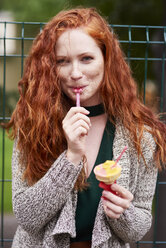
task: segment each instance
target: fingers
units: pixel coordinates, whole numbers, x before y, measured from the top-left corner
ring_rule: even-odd
[[[85,115],[89,113],[85,108],[81,107],[74,107],[72,108],[71,108],[64,119],[62,123],[63,129],[66,133],[69,129],[70,132],[77,129],[79,127],[83,127],[82,128],[87,130],[88,131],[91,126],[90,119],[90,118]],[[85,133],[84,129],[83,132],[84,133]],[[83,112],[78,112],[81,111]]]
[[[88,134],[88,132],[91,126],[90,119],[86,116],[83,114],[77,113],[69,119],[64,119],[62,125],[63,123],[63,129],[66,135],[66,138],[70,138],[74,139],[80,135],[84,135]]]
[[[72,107],[68,112],[63,121],[62,120],[62,125],[66,140],[67,140],[67,153],[68,157],[72,158],[73,161],[73,157],[76,157],[76,154],[80,156],[79,157],[85,154],[86,142],[86,137],[91,126],[90,118],[87,116],[86,115],[90,112],[85,109],[86,108],[80,107]]]
[[[127,199],[125,199],[118,195],[114,195],[114,194],[108,191],[103,191],[103,194],[102,195],[117,206],[119,206],[123,208],[124,209],[125,209],[129,208],[130,204],[131,201]]]
[[[77,122],[79,123],[77,124],[83,125],[81,124],[86,123],[88,127],[88,129],[91,125],[89,117],[86,116],[86,115],[79,113],[78,113],[74,115],[69,119],[70,124],[72,125],[76,123]]]
[[[73,115],[77,114],[81,114],[85,115],[85,116],[89,114],[89,111],[87,110],[83,107],[72,107],[68,112],[65,118],[66,119],[70,119]]]
[[[74,131],[77,130],[79,130],[77,131],[81,133],[83,130],[83,133],[87,134],[90,128],[90,127],[84,120],[80,119],[81,120],[76,121],[73,125],[72,127]]]
[[[111,218],[118,219],[120,216],[124,211],[125,210],[121,207],[117,206],[111,202],[102,198],[102,199],[104,210],[109,217]]]
[[[133,199],[133,194],[123,187],[117,184],[113,184],[110,188],[116,192],[116,195],[108,191],[104,190],[102,194],[102,200],[105,213],[111,218],[118,219],[123,212],[130,207],[131,202]]]
[[[129,191],[120,185],[114,183],[114,184],[111,185],[111,189],[117,193],[117,195],[121,196],[122,198],[127,199],[130,201],[134,200],[133,199],[133,194]]]
[[[88,129],[85,128],[81,126],[80,126],[74,130],[74,135],[69,137],[73,137],[73,141],[81,136],[84,136],[88,134]]]
[[[84,120],[80,119],[74,122],[64,122],[63,124],[63,128],[65,132],[67,135],[68,136],[74,135],[73,134],[74,131],[76,133],[76,137],[77,136],[82,133],[87,134],[89,129],[90,129],[90,127]]]

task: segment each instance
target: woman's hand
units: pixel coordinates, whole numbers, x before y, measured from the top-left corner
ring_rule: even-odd
[[[133,194],[123,187],[117,184],[112,184],[111,189],[116,192],[116,195],[108,191],[104,190],[102,194],[103,198],[102,199],[104,210],[107,216],[114,219],[118,219],[123,212],[130,207],[130,204],[133,199]],[[108,199],[105,199],[106,198]]]
[[[68,147],[67,150],[67,156],[70,161],[75,164],[79,163],[79,162],[82,158],[82,157],[85,153],[85,145],[86,137],[90,128],[91,125],[89,117],[85,116],[90,113],[85,108],[81,107],[72,107],[68,112],[63,121],[62,124]]]

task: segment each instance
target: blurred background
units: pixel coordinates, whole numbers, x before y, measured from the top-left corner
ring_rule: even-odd
[[[118,36],[121,46],[131,67],[133,74],[138,86],[138,93],[143,102],[152,109],[156,113],[162,113],[166,112],[166,88],[165,73],[166,69],[165,62],[166,34],[166,0],[160,0],[89,0],[0,0],[0,122],[9,119],[18,99],[18,94],[17,85],[22,76],[25,59],[28,54],[34,38],[41,30],[45,23],[62,10],[78,6],[90,7],[94,7],[108,20],[114,31]],[[6,133],[0,129],[0,201],[1,217],[0,230],[1,240],[0,247],[10,247],[12,238],[17,224],[12,212],[11,193],[11,158],[13,142],[8,139]],[[166,191],[166,177],[164,172],[159,177],[153,211],[155,218],[153,226],[151,230],[144,240],[150,240],[150,242],[134,245],[132,247],[148,248],[153,247],[166,247],[166,240],[165,236],[166,224],[166,213],[165,215],[166,201],[165,193]],[[160,117],[164,122],[164,114]]]
[[[96,7],[101,14],[106,17],[110,24],[129,25],[164,26],[166,23],[166,1],[162,0],[139,0],[135,1],[129,0],[100,0],[96,1],[92,0],[29,0],[0,0],[0,21],[37,22],[43,23],[41,25],[29,24],[13,24],[7,23],[5,28],[2,22],[0,25],[0,77],[1,100],[2,98],[2,89],[4,81],[4,60],[3,56],[4,52],[4,28],[5,30],[6,40],[6,55],[9,55],[5,58],[6,68],[6,80],[5,85],[7,93],[6,96],[6,115],[11,114],[14,104],[18,98],[17,93],[17,84],[23,72],[23,68],[20,64],[24,58],[18,58],[17,54],[22,52],[22,49],[24,49],[24,57],[28,54],[32,41],[31,37],[35,37],[45,23],[53,17],[58,12],[63,9],[67,9],[75,6]],[[161,61],[153,61],[148,64],[147,77],[148,82],[147,87],[147,104],[153,104],[151,99],[149,89],[153,94],[161,91]],[[144,61],[133,61],[131,63],[133,74],[138,84],[139,92],[144,91],[145,69]],[[127,56],[138,57],[138,53],[141,57],[145,57],[145,50],[148,44],[142,43],[123,43],[122,45],[123,49]],[[148,56],[153,56],[162,58],[165,44],[156,44],[155,42],[148,47]],[[158,28],[158,29],[153,28],[149,30],[149,39],[152,41],[164,41],[163,33],[163,29]],[[138,29],[132,28],[132,40],[142,41],[146,39],[146,30],[142,28]],[[115,30],[120,40],[125,40],[129,39],[128,28],[121,27],[116,27]],[[161,100],[155,97],[155,105]],[[162,106],[162,107],[165,112],[166,107],[165,101]],[[22,40],[17,38],[19,37],[23,38],[24,35],[24,44],[22,44]],[[2,103],[1,101],[0,110],[2,113]],[[130,55],[128,54],[130,45]],[[11,38],[18,37],[15,39]]]

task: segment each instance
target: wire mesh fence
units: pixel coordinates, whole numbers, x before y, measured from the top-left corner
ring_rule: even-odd
[[[157,113],[162,113],[166,112],[166,85],[165,74],[166,68],[165,63],[166,59],[165,49],[166,51],[166,27],[162,26],[149,26],[127,25],[110,25],[113,30],[118,36],[119,41],[125,54],[127,60],[131,67],[133,75],[137,82],[139,95],[141,97],[143,102]],[[46,23],[23,22],[0,22],[0,122],[8,121],[15,106],[18,99],[18,95],[17,84],[23,73],[24,62],[35,36],[42,31],[43,25]],[[10,163],[12,151],[12,142],[9,141],[4,130],[0,130],[0,209],[1,213],[0,234],[0,247],[10,247],[13,237],[12,233],[10,237],[6,235],[6,232],[11,233],[5,229],[5,217],[12,213],[11,192],[11,165]],[[166,189],[166,176],[164,172],[158,176],[156,192],[153,204],[153,224],[150,231],[143,240],[131,245],[132,247],[143,248],[159,248],[166,247],[166,237],[165,233],[166,227],[166,215],[165,211],[166,207],[166,199],[165,195]],[[161,119],[165,122],[164,115],[161,115]],[[12,226],[9,221],[9,230]]]

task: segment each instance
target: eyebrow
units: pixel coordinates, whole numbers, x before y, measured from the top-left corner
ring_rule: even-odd
[[[84,53],[78,54],[79,57],[89,54],[92,56],[92,53],[90,51],[84,52]],[[68,57],[67,55],[58,55],[56,57],[63,57],[64,58],[64,57]],[[69,57],[70,57],[70,56]]]

